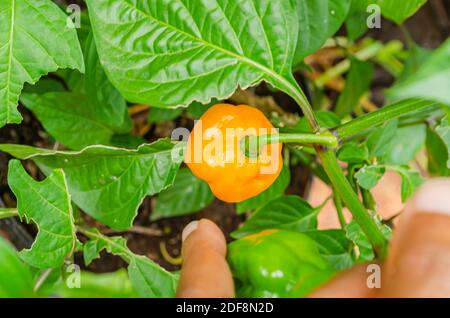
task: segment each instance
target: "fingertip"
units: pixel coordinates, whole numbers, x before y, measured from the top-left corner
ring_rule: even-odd
[[[183,244],[184,242],[189,235],[197,229],[199,225],[199,221],[192,221],[183,229],[182,234],[182,240]]]
[[[182,234],[183,244],[182,248],[183,260],[180,281],[177,290],[177,297],[216,297],[225,298],[234,296],[234,287],[232,275],[226,260],[226,240],[220,228],[212,221],[205,219],[192,222],[185,227]]]
[[[198,221],[194,221],[188,224],[183,231],[182,235],[183,245],[183,253],[185,257],[190,253],[191,247],[200,248],[201,246],[211,248],[219,253],[220,255],[225,256],[226,252],[226,240],[223,233],[219,227],[213,222],[207,219],[202,218]]]

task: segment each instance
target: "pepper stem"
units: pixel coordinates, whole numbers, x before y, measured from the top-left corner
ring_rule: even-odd
[[[290,133],[270,134],[259,136],[246,136],[240,140],[242,150],[247,157],[254,158],[258,156],[262,147],[269,144],[276,143],[291,143],[309,145],[321,145],[334,148],[338,147],[338,141],[335,135],[327,131],[315,134],[311,133]]]

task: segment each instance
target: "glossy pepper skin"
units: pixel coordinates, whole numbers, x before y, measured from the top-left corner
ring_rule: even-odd
[[[269,121],[257,108],[244,105],[237,106],[226,104],[219,104],[210,108],[195,125],[188,139],[185,161],[188,166],[197,177],[207,182],[216,197],[227,202],[239,202],[255,196],[268,188],[276,179],[280,173],[282,168],[281,144],[277,143],[263,146],[257,159],[246,157],[241,148],[241,139],[249,135],[258,136],[277,132]],[[221,147],[212,147],[217,144]]]
[[[266,297],[304,297],[331,278],[336,273],[319,253],[316,243],[306,235],[301,233],[282,230],[266,230],[233,242],[228,246],[228,260],[235,279],[237,296],[253,298]]]

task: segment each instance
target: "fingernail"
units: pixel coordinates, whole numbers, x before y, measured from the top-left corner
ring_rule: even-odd
[[[184,242],[188,236],[198,228],[199,222],[197,221],[192,221],[183,229],[182,234],[182,242]]]
[[[417,193],[414,198],[413,207],[413,212],[417,212],[424,213],[422,212],[441,214],[450,215],[450,178],[436,178],[428,181],[421,187]]]

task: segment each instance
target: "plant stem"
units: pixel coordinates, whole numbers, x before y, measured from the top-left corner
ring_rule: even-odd
[[[329,132],[325,131],[325,132],[313,134],[311,133],[289,133],[271,134],[259,136],[247,136],[243,139],[247,146],[248,145],[255,141],[255,145],[263,146],[268,144],[277,143],[285,143],[308,144],[317,144],[335,148],[338,144],[336,136]]]
[[[52,273],[53,269],[47,269],[43,271],[37,280],[34,287],[33,291],[36,292],[40,289],[50,275]]]
[[[416,111],[430,108],[431,109],[437,106],[437,103],[424,100],[412,99],[390,105],[362,116],[336,128],[335,133],[340,141],[350,138],[376,126],[380,125],[392,119],[394,119]]]
[[[0,208],[0,219],[12,217],[19,216],[17,208]]]
[[[402,33],[407,45],[408,49],[412,49],[416,45],[414,39],[413,39],[411,34],[405,25],[403,25],[403,24],[399,26],[400,30]]]
[[[161,230],[157,229],[149,228],[147,227],[134,225],[130,228],[125,230],[119,230],[107,229],[103,231],[103,233],[108,235],[112,234],[112,235],[116,234],[131,233],[148,236],[151,237],[155,237],[162,236],[163,234]]]
[[[265,138],[269,143],[276,142],[287,143],[310,144],[318,144],[334,148],[338,146],[337,137],[328,131],[314,134],[301,133],[303,134],[297,133],[275,134],[266,136],[270,138]]]
[[[369,239],[378,255],[381,257],[385,257],[387,253],[387,243],[380,229],[372,217],[366,210],[346,178],[338,162],[334,152],[330,149],[326,149],[316,144],[315,149],[332,184],[335,189],[352,214],[355,220],[361,227]],[[313,112],[308,100],[305,98],[299,100],[298,96],[304,96],[304,94],[300,94],[301,90],[297,84],[290,87],[285,87],[285,92],[295,99],[303,111],[305,108],[312,118],[305,116],[314,132],[319,132],[321,129]]]
[[[343,212],[342,201],[340,197],[338,197],[340,196],[335,194],[333,197],[333,201],[335,206],[339,222],[342,228],[344,229],[346,225],[346,221]],[[336,193],[338,192],[334,189],[333,191]]]
[[[345,177],[334,153],[330,150],[326,150],[324,151],[318,151],[319,156],[326,172],[335,190],[351,212],[355,220],[360,226],[371,242],[378,256],[384,258],[387,253],[387,243],[382,233],[370,214],[367,211],[361,202],[348,181]]]

